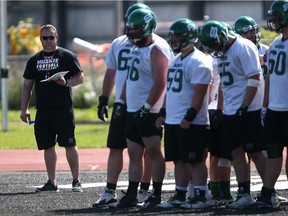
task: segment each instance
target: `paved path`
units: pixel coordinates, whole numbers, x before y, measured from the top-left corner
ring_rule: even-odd
[[[43,151],[41,151],[30,149],[23,150],[0,150],[0,172],[4,172],[27,171],[46,171],[44,160]],[[106,170],[108,155],[109,152],[107,148],[102,149],[98,149],[79,149],[80,163],[80,170],[84,171],[93,170]],[[65,151],[62,147],[57,150],[58,159],[57,164],[57,170],[62,171],[66,171],[70,170],[66,158]],[[124,152],[124,169],[128,170],[128,163],[129,161],[127,151],[126,149]],[[173,169],[173,163],[167,163],[167,169]]]

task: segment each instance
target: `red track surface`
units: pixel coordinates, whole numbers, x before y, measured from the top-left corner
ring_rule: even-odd
[[[33,150],[0,150],[0,172],[28,171],[46,171],[44,160],[43,151]],[[80,170],[84,171],[91,170],[106,170],[109,151],[108,149],[98,149],[79,149],[80,165]],[[58,160],[57,161],[57,171],[68,171],[70,170],[67,162],[64,148],[59,148],[61,149],[57,149]],[[126,149],[124,152],[124,169],[127,170],[129,160]],[[173,163],[166,163],[168,169],[173,169]]]
[[[0,150],[0,172],[5,172],[38,171],[46,171],[44,160],[43,151],[41,151],[30,149],[25,150]],[[80,170],[84,171],[93,170],[97,170],[99,171],[107,169],[107,162],[109,151],[109,149],[98,149],[79,149],[80,165]],[[57,164],[57,171],[70,171],[66,158],[65,151],[62,147],[57,150],[58,159]],[[129,157],[128,159],[127,149],[124,152],[124,170],[128,170]],[[173,162],[169,162],[165,164],[167,169],[173,169],[174,167]],[[283,154],[284,158],[286,158],[286,149],[284,149]],[[208,158],[206,164],[209,165]],[[253,162],[252,164],[253,168],[254,166]],[[284,159],[283,164],[284,166]]]

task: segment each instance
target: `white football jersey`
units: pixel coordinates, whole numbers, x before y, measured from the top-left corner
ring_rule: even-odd
[[[116,70],[115,85],[116,90],[115,95],[115,102],[118,102],[122,92],[123,87],[127,77],[128,67],[128,63],[130,50],[133,45],[132,44],[126,35],[123,35],[113,40],[108,51],[106,59],[106,64],[107,68],[111,69]]]
[[[207,55],[195,48],[193,52],[192,52],[184,58],[181,57],[181,53],[177,55],[175,59],[170,66],[168,71],[167,78],[166,108],[166,116],[165,123],[170,124],[180,124],[185,116],[187,111],[191,106],[193,98],[195,91],[194,85],[201,84],[210,84],[212,76],[212,62]],[[205,96],[203,104],[192,123],[202,125],[206,125],[209,123],[208,116],[208,92]]]
[[[234,42],[228,49],[225,53],[224,56],[219,59],[218,64],[219,73],[221,78],[221,84],[224,100],[224,113],[227,115],[234,115],[243,102],[247,86],[248,77],[259,74],[260,76],[260,85],[254,98],[248,109],[249,111],[253,111],[261,109],[263,100],[264,90],[264,83],[260,63],[258,50],[254,43],[249,40],[242,38],[237,38]]]
[[[149,46],[143,47],[133,46],[130,51],[129,68],[126,85],[126,92],[127,112],[135,112],[143,106],[147,99],[154,83],[153,74],[151,66],[151,51],[153,47],[157,47],[167,58],[169,61],[175,57],[171,49],[166,40],[157,35],[153,33],[153,37],[154,43]],[[164,96],[166,91],[163,91],[162,95],[156,103],[151,107],[150,112],[153,113],[158,113],[163,104]],[[153,72],[157,74],[157,71]]]
[[[288,93],[287,95],[288,87],[288,60],[287,56],[288,52],[288,40],[282,41],[282,35],[278,36],[280,37],[275,38],[270,46],[268,56],[269,68],[270,72],[269,77],[270,75],[269,96],[269,109],[277,111],[288,111]]]

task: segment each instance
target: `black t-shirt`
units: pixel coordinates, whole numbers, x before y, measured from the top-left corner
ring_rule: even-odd
[[[53,81],[47,82],[40,82],[40,81],[49,77],[58,72],[65,71],[70,71],[65,75],[65,79],[68,79],[78,73],[82,71],[80,64],[76,55],[70,51],[64,48],[58,47],[55,51],[47,53],[48,52],[41,51],[32,56],[28,61],[23,75],[24,79],[30,79],[35,80],[36,106],[37,109],[57,108],[62,107],[72,107],[72,89],[67,87],[62,86]]]

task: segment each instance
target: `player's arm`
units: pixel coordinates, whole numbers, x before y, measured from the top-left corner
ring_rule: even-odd
[[[157,47],[153,47],[152,51],[151,52],[151,64],[153,77],[154,79],[154,83],[152,87],[149,95],[146,101],[146,103],[152,106],[156,103],[162,94],[165,89],[166,85],[167,73],[169,64],[169,60],[166,56],[166,55],[161,52]]]
[[[109,97],[111,94],[114,87],[115,83],[116,70],[108,68],[106,69],[108,70],[106,70],[103,82],[102,91],[102,95],[107,96],[105,97]]]
[[[258,88],[260,85],[260,74],[255,74],[257,75],[250,76],[248,79],[246,90],[243,102],[242,101],[242,105],[249,107],[249,106],[253,100],[257,92]]]
[[[200,110],[203,104],[205,96],[207,93],[209,84],[196,84],[195,86],[194,84],[195,91],[191,105],[191,108],[187,111],[186,115],[182,121],[181,120],[180,126],[183,128],[189,128],[189,126],[192,122],[195,117]]]
[[[217,110],[223,110],[224,106],[224,101],[222,89],[221,84],[219,84],[218,89],[217,104]]]

